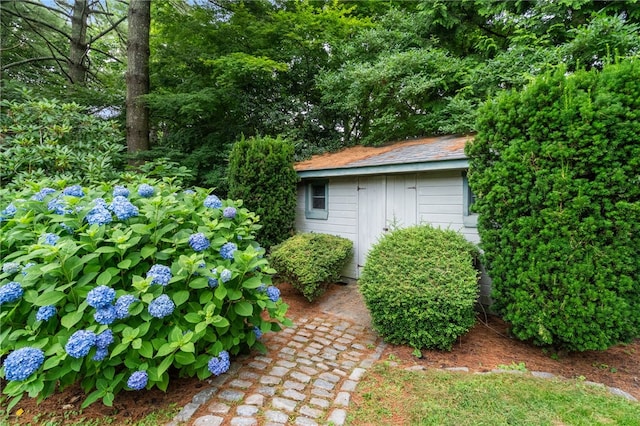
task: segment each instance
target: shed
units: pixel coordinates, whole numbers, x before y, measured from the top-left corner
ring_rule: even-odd
[[[382,235],[394,227],[404,227],[422,223],[429,223],[435,226],[456,230],[471,242],[478,243],[477,215],[469,211],[474,199],[466,179],[468,160],[464,153],[464,146],[473,136],[445,136],[401,141],[378,147],[354,146],[337,152],[318,155],[294,165],[300,179],[297,189],[297,205],[295,227],[298,232],[316,232],[337,235],[350,239],[354,244],[354,257],[342,272],[344,277],[351,280],[358,280],[370,248]],[[488,279],[482,279],[481,303],[489,304]]]

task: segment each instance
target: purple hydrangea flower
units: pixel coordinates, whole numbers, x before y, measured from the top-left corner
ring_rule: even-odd
[[[96,224],[101,226],[112,222],[112,216],[110,211],[106,207],[102,206],[96,206],[89,211],[85,218],[88,224],[92,225]]]
[[[24,291],[21,286],[18,282],[12,281],[0,287],[0,305],[7,303],[13,302],[17,300],[22,297]]]
[[[36,320],[41,321],[46,321],[53,317],[56,313],[57,311],[55,306],[53,305],[46,305],[48,306],[43,306],[39,308],[36,314]]]
[[[211,195],[207,196],[203,203],[204,207],[210,208],[217,209],[222,207],[222,203],[220,199],[215,195]]]
[[[227,242],[221,247],[220,251],[220,255],[225,259],[233,259],[233,253],[237,250],[237,246],[236,244],[231,242]]]
[[[217,376],[226,372],[229,370],[230,364],[229,353],[223,350],[219,353],[218,357],[213,357],[209,360],[208,364],[208,368],[211,373]]]
[[[232,276],[232,272],[230,270],[226,269],[224,269],[220,274],[220,278],[223,283],[225,283],[231,280]]]
[[[52,245],[52,246],[56,244],[60,237],[57,234],[53,233],[45,233],[41,238],[41,242],[46,245]]]
[[[110,344],[114,342],[114,340],[113,333],[111,329],[107,329],[102,332],[96,336],[96,347],[99,349],[106,349]]]
[[[123,319],[129,317],[129,309],[130,305],[138,300],[132,295],[123,295],[118,298],[115,303],[116,315],[118,319]]]
[[[87,355],[96,342],[96,335],[92,331],[84,330],[79,330],[72,334],[65,346],[66,353],[75,358],[81,358]]]
[[[46,196],[52,194],[56,192],[56,190],[51,188],[45,187],[31,197],[32,200],[41,201],[43,201]]]
[[[38,370],[44,361],[44,355],[43,351],[37,348],[29,347],[24,347],[11,352],[4,361],[5,378],[10,381],[22,381],[26,379]]]
[[[165,294],[163,294],[156,298],[149,304],[148,311],[153,317],[158,318],[163,318],[173,313],[175,306],[174,302]]]
[[[169,267],[164,265],[156,264],[149,269],[146,275],[147,278],[152,277],[151,284],[156,284],[164,286],[168,284],[172,277],[171,271]]]
[[[130,195],[130,191],[125,187],[120,185],[116,185],[114,188],[112,195],[115,197],[118,196],[128,197]]]
[[[234,207],[228,207],[223,210],[223,216],[226,218],[230,219],[234,219],[236,215],[237,211],[236,210]]]
[[[155,191],[154,187],[148,184],[141,184],[138,188],[138,193],[141,197],[148,198],[154,195]]]
[[[13,274],[17,273],[20,269],[20,267],[19,263],[15,262],[7,262],[2,265],[2,272],[8,274]]]
[[[207,238],[204,233],[198,233],[192,234],[189,238],[189,244],[194,251],[199,252],[206,250],[210,246],[210,242]]]
[[[97,323],[104,325],[108,325],[114,322],[117,317],[117,313],[115,307],[111,305],[104,308],[98,308],[94,314],[94,318]]]
[[[253,329],[253,331],[256,337],[256,339],[260,339],[261,338],[263,334],[260,328],[256,326],[254,326]]]
[[[277,287],[273,286],[270,286],[266,289],[266,293],[268,297],[271,301],[275,302],[279,299],[280,295],[280,291]]]
[[[69,196],[78,197],[82,197],[85,195],[83,190],[81,186],[79,185],[74,185],[72,186],[67,187],[63,190],[63,194]]]
[[[140,390],[145,388],[147,384],[148,380],[148,375],[146,371],[135,371],[129,378],[127,382],[128,387],[134,390]]]
[[[138,208],[129,201],[126,197],[122,196],[115,196],[108,208],[108,209],[114,213],[119,220],[125,220],[131,217],[138,216],[139,212]]]
[[[97,361],[97,362],[101,361],[107,357],[108,355],[108,349],[104,348],[98,348],[96,351],[96,352],[92,358],[93,361]]]
[[[90,291],[87,296],[87,303],[92,307],[98,309],[102,309],[111,306],[116,294],[114,289],[104,285],[102,285],[95,288]]]

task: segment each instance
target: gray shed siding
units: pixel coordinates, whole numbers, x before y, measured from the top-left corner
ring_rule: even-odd
[[[328,207],[329,213],[327,219],[305,219],[305,201],[306,181],[302,181],[298,186],[297,198],[298,197],[295,226],[298,232],[315,232],[336,235],[350,239],[354,244],[354,258],[342,272],[345,277],[355,279],[359,278],[358,260],[363,263],[363,255],[358,259],[358,254],[367,252],[371,247],[358,247],[358,242],[364,240],[358,236],[358,220],[364,221],[369,218],[360,215],[372,215],[372,212],[359,211],[358,204],[359,197],[358,190],[360,176],[346,176],[344,177],[333,177],[328,179]],[[463,218],[464,203],[462,170],[445,170],[447,171],[426,172],[414,174],[416,185],[416,212],[405,216],[416,218],[416,223],[401,222],[401,226],[408,226],[420,223],[429,223],[435,226],[456,230],[464,235],[467,240],[476,243],[480,240],[476,228],[465,226]],[[385,185],[386,197],[379,202],[380,209],[384,209],[387,223],[378,229],[360,226],[360,233],[364,229],[371,233],[368,240],[373,241],[385,232],[382,228],[393,221],[393,217],[388,217],[393,210],[388,204],[393,195],[388,191],[397,191],[397,177],[410,175],[397,175],[376,175],[385,178],[376,180]]]

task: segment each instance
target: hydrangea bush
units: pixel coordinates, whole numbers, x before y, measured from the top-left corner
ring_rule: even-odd
[[[252,237],[258,226],[256,215],[242,207],[241,202],[223,201],[201,188],[183,191],[166,180],[90,187],[43,185],[35,192],[22,192],[0,212],[0,323],[0,376],[7,380],[3,392],[11,397],[9,410],[26,394],[43,399],[57,390],[79,381],[87,394],[84,407],[100,399],[108,406],[119,391],[157,387],[166,391],[171,377],[220,375],[227,370],[232,356],[249,349],[265,350],[260,338],[264,332],[277,331],[291,322],[285,317],[287,307],[272,284],[273,270],[263,256],[265,252]]]

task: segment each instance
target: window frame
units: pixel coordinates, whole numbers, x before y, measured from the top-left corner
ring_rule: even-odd
[[[472,191],[469,185],[466,171],[462,173],[463,185],[463,223],[465,227],[477,227],[478,218],[479,214],[471,212],[471,208],[475,201],[475,196]]]
[[[327,220],[329,215],[329,180],[314,180],[306,183],[305,186],[305,219]],[[316,196],[314,194],[314,187],[317,187],[321,185],[324,187],[324,209],[314,208],[313,205],[313,200]]]

